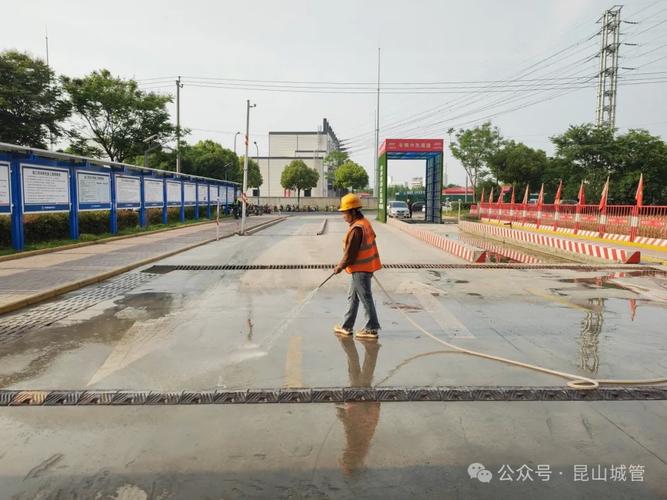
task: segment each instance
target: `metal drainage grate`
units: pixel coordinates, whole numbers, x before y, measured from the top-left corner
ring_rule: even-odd
[[[25,391],[0,390],[0,406],[88,406],[234,404],[293,403],[350,402],[403,402],[444,401],[448,402],[501,401],[505,402],[528,401],[594,401],[667,400],[667,387],[663,386],[612,388],[601,388],[593,390],[580,390],[558,387],[503,387],[455,386],[456,387],[370,388],[343,387],[291,389],[266,389],[166,392],[154,391],[102,390],[85,391],[81,390]]]
[[[84,310],[103,301],[108,300],[123,294],[155,278],[158,275],[151,273],[130,273],[99,284],[87,287],[69,297],[35,306],[23,312],[16,313],[0,318],[0,343],[7,342],[15,336],[26,331],[47,326],[70,315]]]
[[[601,265],[545,264],[511,263],[463,264],[449,264],[437,263],[433,264],[411,263],[403,264],[383,264],[383,269],[526,269],[530,270],[557,269],[583,271],[617,270],[621,269],[637,271],[654,271],[655,269],[647,266],[609,265]],[[214,265],[154,265],[143,272],[158,274],[163,274],[174,271],[239,271],[262,270],[331,270],[336,264],[236,264]]]

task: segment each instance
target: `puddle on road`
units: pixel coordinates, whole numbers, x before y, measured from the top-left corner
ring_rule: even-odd
[[[86,345],[95,344],[113,345],[118,342],[135,323],[139,323],[164,316],[178,306],[179,299],[172,294],[159,292],[146,292],[126,295],[114,301],[111,307],[96,310],[94,306],[81,312],[70,316],[49,326],[27,331],[11,341],[0,345],[0,387],[4,387],[37,377],[46,370],[57,357],[66,352],[73,351]],[[77,315],[81,315],[80,319],[76,320]]]

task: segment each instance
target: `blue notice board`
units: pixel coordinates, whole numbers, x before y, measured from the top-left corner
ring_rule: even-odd
[[[0,213],[11,213],[11,192],[10,169],[9,163],[0,162]]]
[[[31,213],[66,212],[70,210],[69,169],[27,164],[21,164],[23,213]]]
[[[111,191],[110,174],[104,173],[77,171],[77,198],[78,208],[80,211],[93,210],[109,210],[111,207]]]
[[[141,177],[135,176],[115,175],[115,181],[116,191],[115,195],[116,205],[117,208],[139,208],[141,204]]]

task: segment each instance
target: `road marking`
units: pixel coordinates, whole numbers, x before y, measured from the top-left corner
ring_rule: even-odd
[[[475,338],[474,336],[460,320],[454,315],[452,311],[446,308],[444,304],[432,295],[427,293],[418,292],[414,294],[425,311],[429,313],[441,329],[448,335],[455,338]]]
[[[302,370],[302,336],[291,336],[288,341],[288,346],[285,365],[285,381],[283,387],[288,388],[292,388],[303,387]]]

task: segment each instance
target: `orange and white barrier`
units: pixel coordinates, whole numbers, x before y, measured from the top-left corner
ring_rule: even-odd
[[[640,260],[640,252],[589,243],[546,235],[538,233],[479,223],[462,221],[458,224],[460,229],[467,232],[497,239],[508,240],[538,247],[554,250],[558,252],[577,255],[589,259],[616,262],[627,264],[638,264]]]
[[[472,263],[481,263],[486,262],[486,251],[470,247],[462,243],[436,234],[432,232],[419,229],[414,225],[398,221],[392,218],[387,218],[387,224],[397,228],[406,233],[446,252]]]

